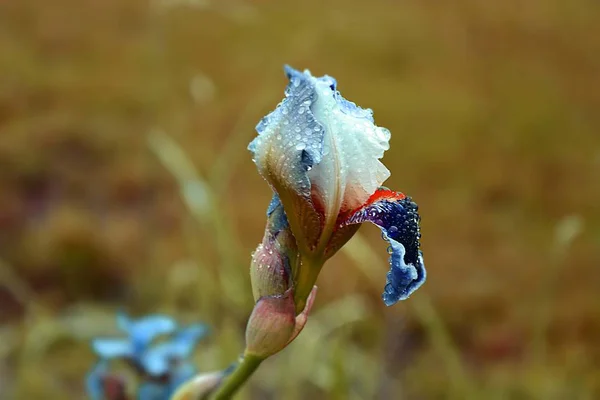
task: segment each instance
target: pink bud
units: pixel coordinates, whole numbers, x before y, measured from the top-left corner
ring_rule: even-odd
[[[301,332],[307,321],[309,313],[315,298],[317,288],[315,286],[307,300],[307,304],[303,311],[297,315],[295,313],[295,306],[292,289],[287,290],[283,296],[272,296],[260,298],[255,307],[249,319],[246,331],[246,353],[262,358],[268,357],[278,352],[287,346]]]
[[[282,350],[289,342],[294,332],[296,323],[295,307],[292,288],[287,290],[282,296],[269,296],[260,298],[256,304],[248,322],[246,330],[246,353],[262,358],[268,357]]]

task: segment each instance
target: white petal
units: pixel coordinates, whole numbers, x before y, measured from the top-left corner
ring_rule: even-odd
[[[313,78],[314,82],[317,87],[317,99],[312,108],[315,118],[325,129],[322,161],[308,173],[311,184],[320,194],[326,210],[336,214],[340,211],[357,208],[366,202],[371,194],[389,177],[390,172],[379,160],[389,147],[390,132],[386,128],[377,127],[373,122],[371,109],[364,110],[343,99],[339,93],[332,90],[326,80]]]

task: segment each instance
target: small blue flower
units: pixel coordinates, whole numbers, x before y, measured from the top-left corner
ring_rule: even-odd
[[[180,328],[172,318],[162,315],[153,315],[134,320],[121,312],[117,317],[117,326],[128,335],[124,338],[97,338],[92,341],[92,347],[94,351],[101,359],[87,377],[86,384],[88,392],[93,400],[103,399],[107,396],[105,384],[105,379],[109,370],[109,361],[121,359],[128,362],[135,367],[143,381],[138,388],[137,395],[139,399],[145,399],[167,400],[181,383],[191,378],[196,372],[196,368],[186,360],[191,356],[198,341],[207,335],[208,327],[204,324],[199,323]],[[159,336],[167,336],[167,340],[159,343],[153,343]]]
[[[141,358],[153,340],[162,335],[173,333],[177,327],[176,323],[171,317],[160,315],[153,315],[134,320],[130,319],[124,312],[117,315],[117,326],[129,336],[126,338],[100,338],[92,340],[92,346],[97,355],[104,359],[112,359],[119,358],[135,360]]]

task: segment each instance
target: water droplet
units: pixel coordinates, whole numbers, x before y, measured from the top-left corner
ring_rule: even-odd
[[[386,250],[388,254],[393,254],[393,248],[392,246],[388,246]]]
[[[300,151],[300,150],[304,150],[306,148],[306,144],[303,142],[301,142],[297,144],[295,148]]]
[[[306,110],[302,107],[301,106],[298,110],[298,114],[302,115],[305,111]]]
[[[307,171],[313,170],[312,169],[313,167],[309,165],[307,167]]]
[[[389,234],[394,233],[398,231],[398,228],[396,226],[392,225],[388,230],[388,232],[391,233]]]
[[[294,87],[298,87],[300,84],[300,83],[299,79],[295,78],[297,79],[293,79],[292,82],[292,83]]]
[[[281,135],[277,135],[277,140],[281,140],[282,138],[282,136]]]
[[[287,113],[288,115],[288,111],[287,107],[282,107],[282,114],[286,115]]]
[[[301,132],[301,128],[298,126],[297,125],[294,129],[296,133],[300,133]]]

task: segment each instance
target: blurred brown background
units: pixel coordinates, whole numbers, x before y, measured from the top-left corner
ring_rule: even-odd
[[[257,173],[246,149],[258,120],[281,100],[286,82],[282,64],[336,77],[343,96],[373,110],[377,124],[392,130],[391,148],[383,160],[393,175],[385,185],[413,196],[420,206],[428,282],[409,300],[387,309],[379,299],[387,268],[385,247],[376,228],[368,227],[328,264],[319,279],[320,290],[309,326],[292,346],[263,365],[239,399],[590,399],[600,397],[600,3],[591,0],[459,1],[305,1],[301,2],[180,0],[22,0],[0,2],[0,399],[81,399],[84,373],[95,361],[87,343],[90,337],[114,332],[114,312],[121,308],[135,314],[169,312],[183,321],[202,320],[214,326],[211,338],[200,344],[195,358],[202,371],[226,367],[242,351],[244,323],[253,305],[247,270],[250,254],[261,239],[270,190]]]

